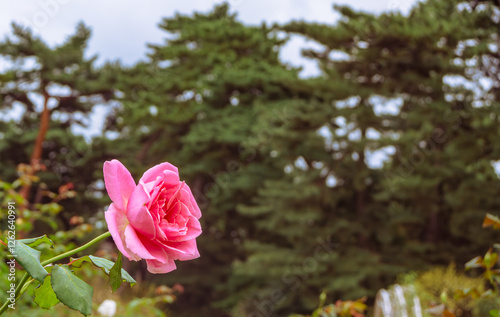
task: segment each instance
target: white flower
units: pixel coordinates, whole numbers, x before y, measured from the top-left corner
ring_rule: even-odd
[[[115,315],[117,306],[116,302],[112,300],[106,299],[101,304],[98,309],[98,313],[103,316],[106,317],[112,317]]]

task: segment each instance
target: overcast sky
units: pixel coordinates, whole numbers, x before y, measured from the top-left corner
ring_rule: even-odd
[[[94,30],[89,49],[90,54],[98,53],[100,62],[119,59],[128,65],[145,58],[146,43],[161,43],[165,34],[156,27],[163,17],[173,16],[176,12],[190,14],[194,11],[208,12],[215,4],[224,2],[219,0],[188,0],[184,1],[162,0],[137,1],[123,0],[86,0],[23,0],[19,1],[9,0],[1,0],[0,5],[0,37],[3,38],[11,32],[11,22],[15,21],[30,27],[51,45],[61,43],[74,29],[77,21],[83,21]],[[259,24],[263,21],[284,23],[294,19],[328,23],[334,23],[337,17],[332,11],[332,3],[348,4],[357,9],[378,13],[389,10],[400,10],[406,13],[417,0],[384,0],[380,1],[366,0],[228,0],[232,11],[236,11],[240,20],[249,24]],[[315,66],[305,63],[300,57],[299,48],[305,44],[296,38],[292,43],[288,44],[282,55],[283,59],[293,64],[306,66],[305,75],[313,75]]]
[[[208,12],[216,4],[224,2],[219,0],[187,0],[183,1],[163,0],[136,1],[126,0],[79,0],[0,0],[0,39],[11,33],[11,22],[15,21],[29,27],[50,45],[61,44],[66,37],[74,32],[76,24],[81,21],[92,28],[93,32],[89,45],[88,55],[99,54],[98,63],[120,59],[125,65],[130,65],[144,58],[147,51],[146,43],[162,43],[165,34],[156,27],[163,17],[171,17],[177,12],[190,15],[195,11]],[[275,22],[282,23],[300,19],[313,22],[334,23],[338,16],[332,10],[333,3],[350,5],[356,9],[377,13],[390,10],[399,10],[406,14],[417,0],[335,0],[228,0],[232,12],[237,12],[239,20],[247,24],[257,25],[263,22],[271,23]],[[282,50],[281,56],[284,61],[293,65],[303,67],[302,76],[313,76],[319,73],[315,64],[300,57],[300,48],[315,46],[313,42],[306,42],[295,36]],[[98,105],[93,110],[91,116],[87,118],[89,124],[88,128],[74,127],[74,133],[83,134],[87,139],[101,133],[106,107]],[[20,120],[23,108],[20,106],[7,113],[0,113],[6,119]],[[387,153],[382,153],[380,158],[374,152],[371,161],[379,165],[387,157]],[[0,59],[0,69],[8,66],[5,62]],[[398,107],[393,107],[395,112]]]

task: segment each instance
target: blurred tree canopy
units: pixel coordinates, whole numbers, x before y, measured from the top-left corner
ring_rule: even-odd
[[[18,120],[2,120],[0,127],[0,179],[14,179],[15,165],[30,162],[44,107],[50,111],[50,121],[40,158],[48,170],[38,173],[55,191],[63,182],[74,182],[79,196],[63,206],[61,225],[73,215],[100,217],[108,202],[102,184],[102,162],[116,157],[129,167],[136,179],[149,167],[165,160],[178,166],[182,177],[191,187],[203,212],[199,259],[177,265],[179,270],[164,276],[145,276],[156,282],[182,284],[186,289],[172,308],[177,316],[265,316],[269,314],[307,313],[317,306],[317,298],[323,289],[333,298],[352,299],[374,293],[394,281],[399,273],[454,261],[463,263],[489,246],[492,236],[480,228],[485,213],[500,209],[500,182],[492,164],[500,161],[499,42],[500,11],[494,2],[420,1],[407,16],[394,11],[376,15],[356,11],[346,6],[333,6],[341,18],[333,26],[296,20],[284,25],[248,26],[239,21],[226,4],[216,7],[210,12],[164,18],[159,27],[167,33],[163,44],[150,45],[148,60],[127,68],[117,63],[98,67],[83,53],[91,31],[81,23],[64,44],[53,49],[21,26],[13,25],[13,38],[0,42],[0,55],[12,59],[12,67],[0,74],[0,95],[4,114],[22,104],[22,117]],[[321,75],[303,79],[300,70],[280,61],[280,49],[291,36],[302,36],[321,44],[321,49],[304,50],[302,55],[317,62]],[[106,121],[99,136],[87,141],[72,127],[86,123],[93,108],[105,105]]]
[[[82,23],[78,23],[74,34],[68,37],[64,43],[52,48],[28,29],[16,24],[12,24],[12,35],[0,43],[0,55],[8,61],[10,66],[0,74],[0,109],[5,113],[12,112],[20,118],[16,121],[3,119],[0,128],[0,156],[2,164],[0,178],[11,181],[16,178],[16,166],[20,163],[42,164],[46,167],[38,174],[55,193],[62,184],[71,183],[79,193],[84,194],[71,201],[61,203],[73,214],[94,214],[103,202],[97,203],[93,193],[103,188],[94,188],[95,183],[102,174],[103,151],[100,139],[88,144],[81,135],[74,134],[74,128],[85,128],[91,125],[89,115],[96,104],[109,104],[114,95],[116,76],[110,65],[99,68],[95,67],[96,56],[87,58],[85,53],[92,31]],[[33,204],[40,203],[42,187],[34,188],[23,186],[22,195]],[[70,214],[61,214],[60,225],[64,228],[68,221]]]

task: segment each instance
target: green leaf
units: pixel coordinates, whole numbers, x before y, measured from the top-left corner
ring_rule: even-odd
[[[101,268],[108,276],[111,270],[115,264],[115,263],[109,260],[99,257],[89,255],[79,258],[75,259],[71,258],[71,263],[67,264],[75,267],[81,267],[83,262],[88,262],[92,263],[96,266]],[[129,273],[122,268],[121,271],[121,276],[124,281],[130,283],[132,287],[137,282],[131,277]]]
[[[18,240],[19,241],[20,241],[26,245],[31,247],[35,247],[43,243],[48,243],[52,248],[53,244],[53,241],[47,237],[48,236],[44,234],[44,235],[39,237],[26,239]]]
[[[34,290],[34,302],[40,307],[44,309],[49,309],[53,306],[60,302],[59,301],[52,287],[51,282],[51,277],[49,274],[41,285]]]
[[[496,317],[500,316],[500,310],[496,309],[492,310],[491,311],[490,309],[489,314],[491,317]]]
[[[30,276],[37,280],[41,283],[43,283],[45,278],[48,274],[46,270],[43,267],[40,262],[40,256],[41,252],[30,247],[16,239],[14,249],[12,253],[21,266],[27,271]]]
[[[122,254],[119,252],[118,258],[116,262],[111,269],[109,274],[109,278],[110,284],[112,288],[112,292],[116,291],[122,284],[123,283],[122,278],[121,272],[122,270]]]
[[[492,252],[491,248],[485,255],[483,260],[483,264],[488,268],[492,268],[497,262],[498,258],[498,254],[493,252]]]
[[[55,265],[51,274],[52,278],[51,283],[53,289],[59,301],[71,308],[80,312],[86,316],[92,314],[92,307],[93,287],[89,285],[74,275],[67,265],[61,265],[63,266]]]

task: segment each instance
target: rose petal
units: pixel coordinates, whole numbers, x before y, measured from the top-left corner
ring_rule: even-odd
[[[147,236],[154,239],[156,236],[156,231],[154,221],[152,216],[146,206],[149,200],[149,198],[142,185],[140,183],[134,190],[131,195],[128,203],[126,213],[127,217],[134,229]]]
[[[198,251],[196,243],[196,240],[192,239],[194,240],[191,240],[193,245],[194,251],[194,253],[189,254],[185,256],[179,258],[180,261],[185,261],[195,259],[200,257],[199,251]]]
[[[164,274],[172,271],[176,269],[176,266],[174,260],[170,259],[169,259],[167,263],[163,263],[159,261],[155,260],[146,260],[147,264],[147,268],[150,273],[157,274]]]
[[[176,173],[170,170],[167,170],[163,171],[162,181],[166,184],[176,185],[177,184],[180,182],[179,175]]]
[[[181,182],[183,183],[180,183],[178,188],[177,189],[169,198],[169,200],[166,206],[166,210],[170,210],[175,203],[176,203],[180,196],[182,188],[185,186],[185,182]]]
[[[150,241],[147,239],[140,237],[141,241],[145,247],[148,251],[154,258],[160,262],[165,263],[169,262],[169,257],[167,253],[165,251],[162,245],[153,241]]]
[[[108,225],[108,228],[115,243],[120,252],[130,260],[139,260],[139,258],[132,253],[128,252],[129,250],[125,246],[125,241],[124,232],[129,223],[126,217],[124,212],[117,209],[116,208],[113,203],[109,207],[105,214],[105,218]]]
[[[178,175],[178,169],[173,165],[167,162],[166,162],[159,164],[147,170],[143,175],[140,180],[140,182],[145,183],[156,181],[157,177],[159,176],[163,178],[164,176],[164,171],[171,171]]]
[[[125,229],[124,234],[126,247],[133,253],[143,259],[154,259],[154,257],[148,251],[143,244],[139,238],[136,232],[132,226],[128,225]]]
[[[194,239],[200,235],[201,235],[202,231],[201,225],[199,221],[199,220],[194,217],[190,217],[187,225],[188,229],[188,231],[184,239],[188,240],[189,239]]]
[[[182,260],[182,261],[194,259],[200,257],[197,247],[196,240],[191,240],[179,242],[171,242],[163,243],[165,250],[170,257],[176,260]]]
[[[200,221],[195,217],[190,215],[188,208],[185,204],[179,202],[173,207],[180,206],[180,215],[173,219],[177,220],[167,224],[161,223],[160,227],[166,235],[169,241],[176,241],[176,242],[189,240],[193,239],[197,237],[202,233]],[[183,217],[184,215],[186,218],[185,222],[178,220]]]
[[[200,225],[199,228],[191,228],[185,229],[185,233],[179,232],[172,233],[173,230],[168,231],[166,230],[167,241],[174,242],[181,242],[190,240],[194,239],[200,235],[201,235],[202,232],[201,227]],[[194,217],[192,218],[196,221],[197,221]]]
[[[183,187],[183,190],[187,191],[188,199],[190,200],[192,207],[191,209],[190,207],[191,214],[197,218],[197,219],[201,218],[202,215],[198,205],[197,204],[195,199],[190,188],[186,183]]]
[[[136,185],[130,173],[122,163],[117,160],[110,161],[105,161],[103,169],[105,186],[109,196],[115,205],[115,207],[121,210],[125,210],[128,200]]]

